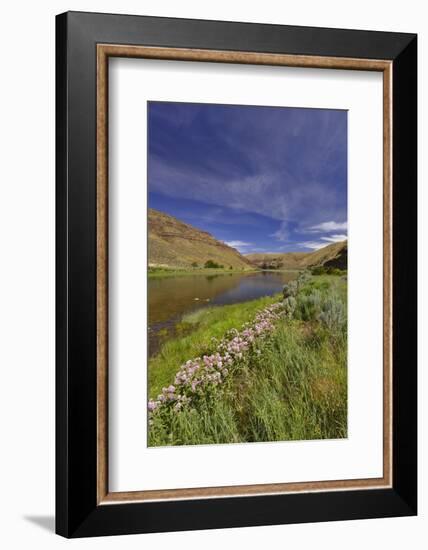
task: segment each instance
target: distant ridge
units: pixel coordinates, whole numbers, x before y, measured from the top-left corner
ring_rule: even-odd
[[[148,253],[149,267],[188,268],[197,266],[204,267],[205,262],[210,260],[227,268],[250,270],[255,267],[235,249],[216,239],[210,234],[167,214],[153,209],[148,209]]]
[[[347,269],[347,240],[334,243],[312,252],[298,252],[263,254],[249,254],[245,256],[255,267],[267,269],[301,269],[316,266],[336,267],[340,269]]]

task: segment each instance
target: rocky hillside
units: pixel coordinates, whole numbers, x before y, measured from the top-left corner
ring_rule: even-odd
[[[315,251],[306,253],[304,252],[294,252],[279,254],[252,254],[245,256],[253,265],[265,269],[303,269],[309,267],[322,265],[330,267],[336,267],[340,269],[347,269],[347,240],[342,242],[334,243]]]
[[[235,249],[217,240],[210,234],[196,228],[160,211],[148,209],[148,253],[149,267],[189,268],[194,267],[203,267],[205,263],[210,260],[219,265],[223,265],[227,269],[252,269],[253,265]]]

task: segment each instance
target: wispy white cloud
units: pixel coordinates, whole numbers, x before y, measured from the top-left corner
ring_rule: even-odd
[[[250,246],[253,244],[251,243],[238,240],[232,240],[234,241],[229,241],[224,244],[228,244],[226,245],[233,247],[239,247],[237,246],[244,247]]]
[[[298,246],[302,248],[312,249],[313,250],[317,250],[327,246],[326,242],[322,241],[305,241],[307,242],[298,243],[297,247]]]
[[[288,240],[289,236],[288,226],[287,222],[282,221],[280,225],[279,229],[269,236],[271,236],[275,238],[279,241],[284,242]]]
[[[347,234],[334,234],[332,235],[320,237],[321,240],[311,241],[307,241],[299,243],[298,246],[304,248],[315,250],[317,250],[327,246],[330,244],[343,241],[347,239]]]
[[[247,247],[252,247],[253,243],[237,240],[234,240],[230,241],[226,241],[225,244],[233,248],[238,249],[239,252],[248,252],[249,248]]]
[[[343,230],[347,230],[347,222],[327,221],[307,228],[307,232],[317,233],[334,231]]]
[[[343,241],[347,239],[347,235],[345,234],[336,234],[325,237],[322,237],[322,240],[327,241],[332,243],[339,242]]]

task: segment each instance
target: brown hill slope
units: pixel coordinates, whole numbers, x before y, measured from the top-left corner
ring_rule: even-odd
[[[161,266],[173,268],[190,268],[194,263],[203,268],[206,261],[210,260],[227,268],[231,267],[235,269],[249,269],[253,268],[251,263],[235,249],[217,240],[211,235],[162,212],[152,209],[148,209],[148,255],[150,267]]]
[[[252,254],[246,255],[246,258],[255,266],[267,269],[303,269],[309,267],[321,265],[332,267],[337,267],[341,269],[346,269],[347,263],[347,241],[340,242],[331,244],[309,253],[301,252],[294,252],[279,254]]]

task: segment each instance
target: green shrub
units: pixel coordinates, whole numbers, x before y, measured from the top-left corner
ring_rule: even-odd
[[[286,298],[285,298],[283,302],[285,309],[287,317],[291,319],[294,316],[297,304],[297,300],[294,296],[290,296]]]
[[[296,296],[298,289],[298,284],[296,280],[292,280],[283,286],[283,295],[284,299],[288,299],[287,298],[292,296]]]
[[[330,282],[326,280],[312,280],[299,290],[299,294],[305,295],[309,295],[315,291],[316,290],[320,291],[323,294],[327,293],[331,287]]]
[[[306,287],[298,296],[294,314],[295,318],[304,321],[318,321],[326,326],[331,332],[345,332],[347,325],[347,312],[345,303],[335,291],[327,291],[323,288],[322,290],[316,288]]]
[[[311,278],[311,276],[309,272],[305,270],[301,273],[299,275],[297,279],[298,288],[300,289],[302,287],[306,284],[308,283]]]
[[[314,321],[318,320],[320,313],[321,315],[323,301],[321,292],[314,290],[308,294],[304,293],[300,293],[298,296],[295,315],[297,319],[305,321]]]
[[[218,269],[220,268],[224,268],[224,266],[217,263],[212,260],[207,260],[204,265],[205,268],[214,268]]]
[[[342,300],[335,294],[330,294],[321,307],[322,311],[320,313],[318,318],[320,322],[324,323],[330,330],[342,332],[347,328],[347,314],[345,306]]]
[[[311,268],[311,271],[312,275],[334,275],[339,276],[345,274],[346,274],[346,270],[342,270],[336,267],[330,266],[321,265],[319,266],[315,266]]]

